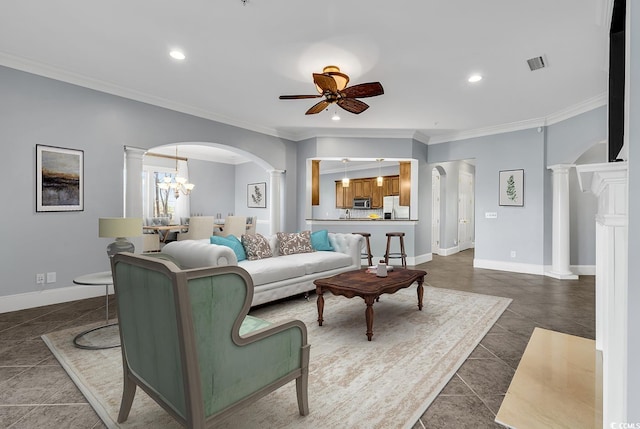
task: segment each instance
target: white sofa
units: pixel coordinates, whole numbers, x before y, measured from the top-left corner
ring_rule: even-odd
[[[254,283],[254,294],[252,306],[276,300],[315,289],[313,280],[360,268],[361,264],[361,252],[364,242],[363,236],[345,233],[328,233],[329,241],[335,251],[317,251],[283,256],[278,254],[277,235],[267,237],[274,256],[269,258],[254,260],[245,260],[238,262],[234,251],[226,246],[210,244],[209,240],[188,240],[172,242],[163,247],[162,252],[175,259],[183,269],[213,266],[236,265],[245,269],[250,275]]]

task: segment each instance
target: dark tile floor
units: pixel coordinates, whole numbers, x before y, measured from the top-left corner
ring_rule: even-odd
[[[501,427],[493,422],[528,340],[535,326],[542,327],[594,339],[595,313],[594,278],[588,275],[576,281],[559,281],[545,277],[476,269],[472,267],[473,251],[469,250],[445,257],[435,256],[433,261],[419,266],[428,271],[427,282],[433,286],[513,298],[513,302],[413,428],[470,428]],[[104,320],[104,297],[84,300],[9,313],[0,314],[0,428],[101,428],[105,427],[39,337],[44,333]]]

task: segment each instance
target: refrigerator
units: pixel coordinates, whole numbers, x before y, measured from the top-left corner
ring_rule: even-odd
[[[383,199],[383,219],[409,219],[410,215],[409,206],[399,206],[399,196],[384,196]]]

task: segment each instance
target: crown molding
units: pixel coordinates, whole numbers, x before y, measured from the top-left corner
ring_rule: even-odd
[[[219,115],[214,113],[145,93],[132,90],[109,82],[91,78],[48,65],[5,53],[0,52],[0,65],[40,76],[49,78],[82,87],[152,105],[233,126],[247,130],[286,139],[293,140],[296,135],[289,135],[285,132],[280,132],[273,129]]]
[[[432,136],[429,141],[428,145],[443,143],[480,137],[527,129],[544,126],[546,123],[545,118],[537,118],[533,119],[505,124],[471,130],[462,131],[444,135]]]
[[[527,129],[552,125],[603,106],[607,105],[608,101],[608,93],[605,92],[582,102],[571,106],[542,118],[538,118],[522,121],[482,128],[435,136],[432,136],[427,144],[435,144],[486,136]]]
[[[607,104],[608,94],[604,93],[550,115],[545,118],[540,118],[434,136],[429,136],[420,130],[408,129],[391,129],[325,128],[321,129],[313,128],[297,131],[270,128],[216,114],[212,112],[119,86],[109,82],[90,78],[55,67],[10,54],[0,52],[0,65],[90,89],[206,119],[242,129],[293,141],[300,141],[311,138],[328,137],[353,138],[410,138],[429,145],[520,130],[553,124]]]
[[[574,105],[549,115],[546,119],[546,124],[551,125],[571,118],[603,106],[607,105],[608,101],[608,92],[606,92]]]

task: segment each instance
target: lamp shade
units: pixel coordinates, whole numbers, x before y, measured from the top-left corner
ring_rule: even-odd
[[[117,238],[120,237],[130,237],[142,235],[142,218],[99,218],[99,237]]]

